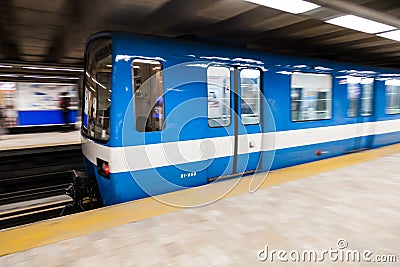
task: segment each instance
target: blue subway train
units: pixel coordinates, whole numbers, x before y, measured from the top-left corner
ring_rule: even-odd
[[[400,141],[400,70],[357,65],[291,56],[179,39],[173,39],[122,33],[98,33],[89,38],[86,46],[82,117],[83,154],[87,174],[96,181],[104,205],[110,205],[187,188],[203,185],[220,179],[286,167],[395,143]]]

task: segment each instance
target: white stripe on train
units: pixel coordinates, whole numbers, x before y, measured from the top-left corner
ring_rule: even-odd
[[[211,138],[155,144],[124,147],[116,147],[112,148],[101,145],[83,137],[82,151],[86,158],[94,164],[96,164],[96,158],[102,159],[111,163],[110,170],[113,173],[142,170],[150,168],[161,167],[205,160],[229,156],[233,155],[234,136]],[[396,132],[400,130],[400,120],[388,120],[382,121],[313,128],[285,131],[281,131],[274,133],[263,133],[243,135],[239,135],[238,146],[238,154],[244,154],[255,152],[276,150],[337,141],[344,140],[360,136],[376,135]]]

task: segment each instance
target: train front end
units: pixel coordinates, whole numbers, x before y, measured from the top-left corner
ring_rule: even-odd
[[[84,82],[82,102],[82,126],[81,130],[82,140],[82,148],[85,166],[88,176],[96,181],[104,205],[112,204],[112,199],[108,196],[106,188],[109,186],[112,175],[110,167],[111,151],[112,144],[110,127],[111,123],[110,116],[111,104],[112,56],[112,40],[110,35],[101,35],[89,40],[86,47],[85,54],[85,63]]]
[[[133,152],[126,148],[131,147],[130,141],[134,139],[138,149],[143,142],[133,137],[134,133],[133,119],[132,100],[132,92],[131,63],[125,60],[129,52],[122,49],[121,41],[111,34],[96,34],[90,38],[86,46],[85,55],[85,66],[82,111],[82,150],[84,158],[86,173],[97,185],[102,204],[107,206],[149,196],[132,177],[130,170],[143,155],[134,148]],[[127,162],[127,157],[132,160]]]

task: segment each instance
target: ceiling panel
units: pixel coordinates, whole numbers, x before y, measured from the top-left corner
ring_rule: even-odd
[[[43,12],[54,13],[62,12],[62,5],[63,7],[65,1],[69,1],[67,0],[50,0],[52,1],[46,0],[33,0],[35,1],[29,0],[13,0],[13,5],[17,8],[26,9],[43,13]]]
[[[218,21],[228,19],[232,17],[237,16],[247,11],[257,8],[257,6],[253,6],[242,0],[221,0],[219,1],[215,1],[215,3],[204,7],[196,12],[194,16],[200,16],[205,17],[212,18]]]
[[[175,37],[183,35],[196,35],[224,39],[229,43],[233,41],[242,43],[250,48],[331,59],[343,59],[349,61],[400,68],[400,43],[370,34],[366,34],[325,23],[325,20],[345,14],[357,14],[364,13],[370,16],[400,25],[400,2],[396,0],[332,0],[328,1],[310,0],[315,2],[324,3],[320,8],[298,15],[287,13],[241,0],[83,0],[1,0],[0,5],[0,57],[2,61],[31,61],[35,63],[53,63],[83,66],[83,47],[86,39],[89,35],[98,31],[111,30]],[[336,3],[350,4],[354,9],[347,9],[343,6],[335,8]]]

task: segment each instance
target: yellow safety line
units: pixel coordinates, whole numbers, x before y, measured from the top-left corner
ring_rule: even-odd
[[[252,179],[261,182],[265,177],[265,173],[240,179],[234,179],[170,193],[153,198],[148,198],[68,216],[1,231],[0,236],[0,256],[1,256],[76,237],[156,216],[179,210],[183,207],[163,203],[174,203],[188,206],[201,204],[223,197],[230,197],[248,192]],[[321,173],[372,160],[385,156],[400,153],[400,144],[342,156],[305,164],[295,166],[271,172],[260,188],[271,186],[296,180]]]

